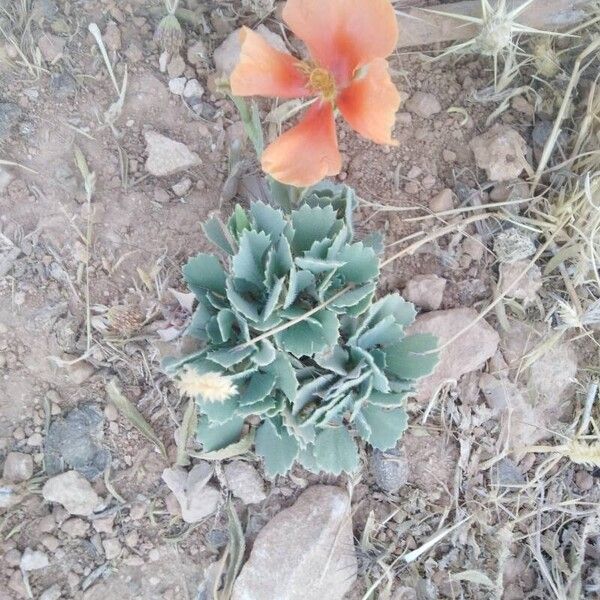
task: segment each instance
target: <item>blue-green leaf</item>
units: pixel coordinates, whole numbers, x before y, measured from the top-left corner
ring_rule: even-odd
[[[301,321],[279,333],[275,334],[275,339],[279,347],[289,352],[297,357],[306,356],[311,356],[336,343],[338,335],[339,323],[337,316],[333,312],[323,309],[311,317]]]
[[[323,471],[337,475],[343,472],[352,473],[358,468],[359,462],[358,450],[356,445],[347,429],[344,426],[325,428],[317,435],[313,451],[316,464]]]
[[[282,352],[277,352],[276,359],[263,370],[272,374],[276,377],[276,387],[280,389],[291,402],[295,399],[298,388],[298,383],[295,370],[286,354]]]
[[[262,373],[258,372],[252,376],[246,388],[240,391],[239,396],[239,402],[243,405],[249,405],[260,401],[270,394],[275,384],[275,377],[269,373]]]
[[[232,271],[235,277],[249,281],[258,286],[262,287],[264,282],[266,253],[271,244],[271,240],[269,236],[263,232],[259,232],[250,230],[245,230],[242,235],[240,241],[240,247],[238,253],[232,258]]]
[[[188,286],[197,297],[203,296],[207,290],[223,295],[225,294],[225,273],[218,259],[213,255],[201,253],[196,256],[189,259],[187,263],[183,268],[183,272],[184,278]]]
[[[256,432],[255,443],[255,453],[263,458],[265,467],[265,472],[271,479],[277,475],[286,473],[292,465],[298,454],[299,447],[297,440],[288,433],[283,427],[277,428],[271,420],[265,420]]]
[[[429,334],[418,334],[404,338],[395,344],[385,348],[386,360],[386,369],[398,377],[404,379],[418,379],[430,374],[435,367],[438,361],[438,352],[424,353],[437,349],[437,338]]]
[[[235,252],[236,243],[231,234],[221,220],[216,217],[210,217],[202,226],[203,230],[207,238],[217,246],[228,254],[232,256]]]
[[[255,229],[270,235],[273,242],[283,233],[286,223],[282,212],[260,201],[251,203],[250,214],[253,220]]]
[[[340,261],[344,261],[346,264],[338,270],[338,274],[343,277],[346,282],[359,284],[364,283],[376,277],[379,273],[379,261],[373,249],[359,242],[351,245],[347,245],[342,248],[335,258]]]
[[[295,254],[299,254],[304,251],[309,250],[314,242],[329,236],[336,222],[336,217],[335,212],[331,206],[321,207],[311,207],[305,204],[301,208],[292,212],[292,225],[295,232],[292,243],[292,248]]]
[[[203,451],[208,452],[219,450],[239,440],[244,422],[243,418],[233,418],[225,423],[219,424],[211,423],[206,416],[201,416],[198,422],[197,435],[198,440],[203,444]]]
[[[294,303],[301,292],[310,286],[314,284],[315,279],[313,274],[307,271],[299,271],[293,266],[290,271],[290,275],[287,294],[284,300],[283,308],[285,309],[290,307]]]
[[[361,408],[355,421],[359,432],[362,438],[376,448],[382,450],[387,450],[395,446],[405,430],[408,422],[407,414],[404,408],[389,409],[378,406],[367,404]]]

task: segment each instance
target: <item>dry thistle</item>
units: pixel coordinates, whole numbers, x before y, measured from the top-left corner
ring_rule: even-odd
[[[178,387],[181,392],[189,396],[194,397],[201,396],[205,402],[224,402],[235,395],[237,391],[236,385],[232,383],[230,378],[224,376],[216,372],[201,373],[187,364],[182,370],[176,382]]]
[[[110,328],[117,333],[123,335],[130,335],[140,329],[143,325],[144,321],[144,317],[136,307],[120,305],[109,308],[107,312],[107,319]]]
[[[167,9],[168,13],[160,22],[155,32],[154,37],[155,42],[160,46],[162,50],[172,56],[178,54],[180,49],[184,42],[185,38],[184,33],[175,12],[177,8],[179,0],[165,0],[165,5]]]

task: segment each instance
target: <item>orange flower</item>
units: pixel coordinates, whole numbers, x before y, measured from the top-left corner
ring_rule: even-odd
[[[385,58],[396,48],[398,33],[395,12],[389,0],[288,0],[282,16],[288,27],[308,46],[311,61],[301,61],[272,47],[259,35],[247,28],[243,28],[240,61],[232,73],[230,82],[233,95],[290,98],[316,97],[302,120],[267,147],[261,158],[263,170],[280,182],[300,187],[312,185],[325,177],[338,174],[341,168],[341,159],[338,148],[335,127],[335,109],[339,111],[350,125],[361,135],[377,143],[393,145],[397,143],[391,137],[396,112],[400,104],[400,95],[391,80]]]

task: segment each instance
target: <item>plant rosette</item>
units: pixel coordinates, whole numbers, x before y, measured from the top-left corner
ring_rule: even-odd
[[[255,419],[255,453],[263,458],[268,476],[286,473],[296,461],[313,472],[339,473],[356,471],[360,462],[356,436],[381,451],[394,447],[407,425],[406,399],[415,389],[416,381],[432,371],[437,361],[436,338],[429,335],[404,335],[416,314],[415,307],[394,293],[374,301],[379,269],[380,238],[355,241],[351,218],[355,202],[353,191],[345,186],[320,185],[306,190],[302,205],[288,214],[261,202],[253,202],[247,212],[237,205],[227,225],[213,217],[203,225],[206,236],[227,255],[226,268],[215,255],[202,253],[190,259],[183,269],[185,280],[198,301],[186,334],[198,339],[201,349],[183,358],[164,361],[165,371],[173,377],[181,392],[195,398],[199,414],[197,436],[205,452],[219,451],[239,441],[251,415]]]

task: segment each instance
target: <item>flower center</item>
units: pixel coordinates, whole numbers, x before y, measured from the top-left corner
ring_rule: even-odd
[[[337,95],[336,83],[332,74],[326,69],[304,62],[299,65],[300,70],[308,76],[308,88],[314,93],[319,95],[325,100],[329,102],[333,102]]]

